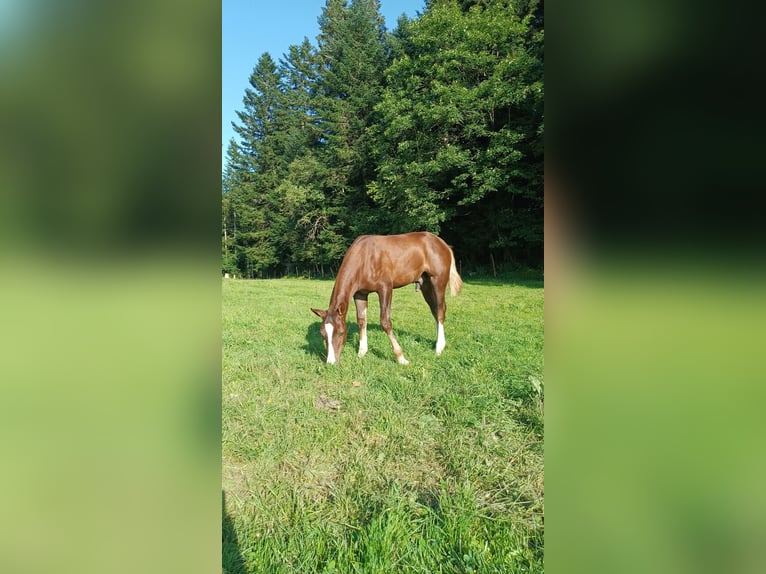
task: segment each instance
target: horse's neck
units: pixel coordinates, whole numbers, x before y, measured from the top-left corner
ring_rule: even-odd
[[[332,292],[329,307],[330,310],[337,308],[338,305],[343,302],[347,303],[357,290],[357,286],[352,277],[351,274],[345,273],[342,267],[337,276]]]

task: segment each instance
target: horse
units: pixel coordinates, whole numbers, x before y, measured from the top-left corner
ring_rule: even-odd
[[[462,288],[462,280],[456,269],[453,251],[440,237],[428,232],[414,232],[396,235],[364,235],[357,237],[347,250],[337,274],[327,310],[311,309],[322,321],[320,330],[327,349],[327,364],[336,364],[347,338],[346,315],[349,299],[353,297],[356,308],[357,323],[359,328],[359,357],[363,357],[368,351],[366,334],[368,294],[377,292],[380,302],[380,324],[390,341],[398,363],[404,365],[409,364],[393,333],[390,313],[393,290],[414,283],[417,290],[421,291],[436,321],[437,333],[435,352],[440,356],[446,345],[444,323],[446,312],[445,292],[448,284],[452,296],[457,296]]]

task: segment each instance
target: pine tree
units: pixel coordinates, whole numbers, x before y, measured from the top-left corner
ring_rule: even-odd
[[[319,60],[315,50],[308,40],[304,39],[300,45],[290,47],[279,64],[280,85],[284,103],[280,110],[280,128],[287,132],[284,147],[284,160],[288,165],[294,160],[316,149],[320,139],[320,130],[318,114],[315,101],[317,90]]]
[[[236,207],[237,196],[240,188],[239,179],[244,170],[242,159],[237,143],[232,139],[227,149],[227,164],[222,177],[222,235],[221,239],[222,249],[222,271],[230,273],[241,273],[239,268],[236,236],[238,211]]]
[[[270,55],[266,53],[261,56],[250,77],[250,87],[246,89],[243,101],[245,110],[236,112],[240,123],[232,124],[241,141],[236,147],[236,156],[230,159],[235,162],[236,179],[232,183],[235,189],[230,202],[238,216],[238,227],[235,237],[240,268],[246,276],[260,276],[279,263],[280,255],[278,251],[279,221],[275,216],[275,207],[279,204],[272,192],[285,171],[283,152],[275,135],[279,133],[278,118],[281,96],[277,67]]]
[[[370,138],[369,131],[379,120],[375,107],[381,95],[384,72],[389,60],[386,31],[377,0],[353,0],[349,5],[343,0],[328,0],[320,18],[319,53],[321,61],[321,75],[318,100],[321,110],[323,143],[322,158],[327,168],[324,184],[329,202],[328,224],[324,232],[324,238],[328,243],[328,253],[340,254],[356,235],[374,231],[376,226],[373,202],[367,196],[366,187],[375,177],[374,150],[377,142]]]

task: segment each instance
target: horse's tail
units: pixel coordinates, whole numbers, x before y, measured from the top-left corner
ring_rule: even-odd
[[[449,279],[449,283],[450,291],[452,296],[457,296],[461,291],[463,284],[463,282],[456,268],[454,254],[450,248],[450,254],[451,258]]]

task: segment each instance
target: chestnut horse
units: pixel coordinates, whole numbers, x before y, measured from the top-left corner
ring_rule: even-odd
[[[357,238],[347,250],[338,272],[327,310],[310,309],[322,319],[321,332],[327,346],[327,363],[333,364],[338,361],[347,336],[346,315],[349,299],[354,298],[359,329],[359,357],[367,353],[367,306],[369,293],[377,293],[380,301],[380,323],[391,342],[395,356],[400,364],[409,364],[392,331],[390,312],[393,289],[413,283],[422,293],[437,323],[436,355],[440,355],[445,347],[444,324],[446,311],[445,292],[448,283],[452,295],[456,296],[462,288],[462,281],[456,269],[454,255],[451,249],[442,239],[428,232],[415,232],[397,235],[364,235]]]

